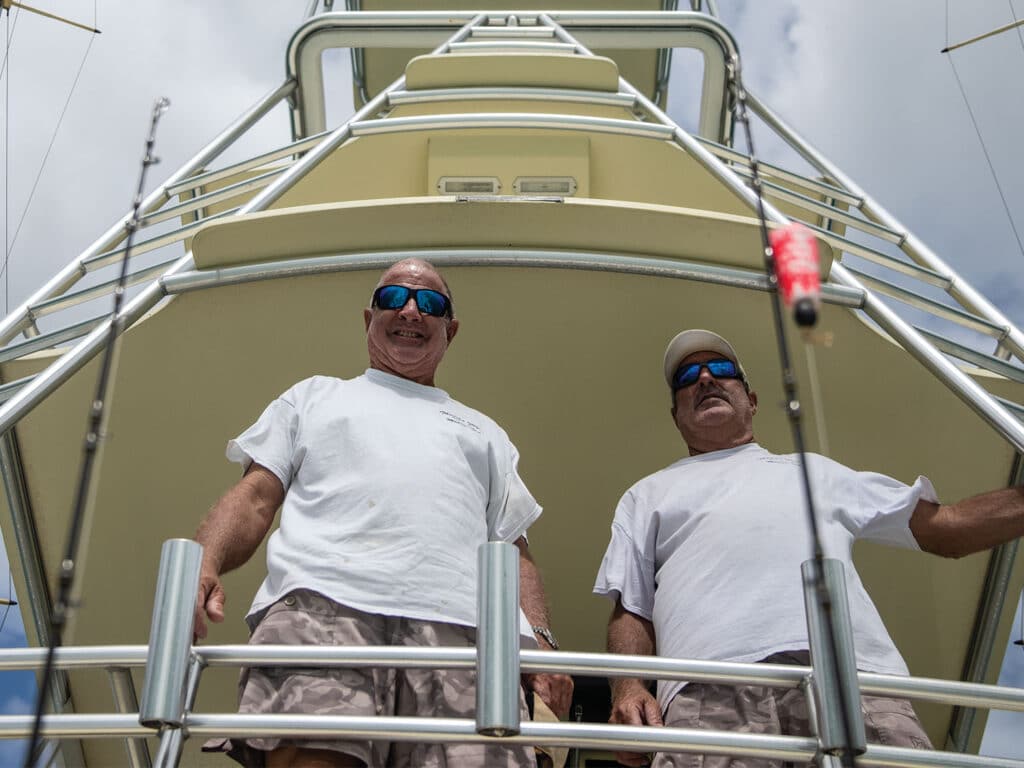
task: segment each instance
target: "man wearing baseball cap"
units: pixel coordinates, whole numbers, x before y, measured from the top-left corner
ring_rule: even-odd
[[[807,665],[809,658],[800,564],[811,552],[798,455],[775,455],[756,444],[752,427],[758,401],[732,344],[709,330],[685,330],[670,341],[664,357],[664,376],[672,394],[672,415],[690,455],[639,481],[620,499],[612,526],[612,536],[593,590],[614,600],[607,643],[611,652],[691,659]],[[1024,535],[1024,488],[1001,489],[951,505],[940,505],[930,480],[919,476],[911,486],[879,474],[855,471],[822,456],[807,454],[825,555],[844,563],[858,669],[905,676],[909,672],[852,566],[852,545],[860,538],[956,558]],[[613,679],[611,723],[741,731],[762,734],[811,735],[807,706],[801,690],[660,681],[655,699],[641,679]],[[929,748],[930,744],[908,701],[864,696],[862,701],[868,741],[893,746]],[[769,768],[779,761],[661,752],[654,757],[654,768]],[[649,763],[648,755],[626,752],[616,755],[628,767]]]

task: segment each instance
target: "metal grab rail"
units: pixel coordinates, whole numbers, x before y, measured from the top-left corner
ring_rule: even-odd
[[[42,729],[43,737],[115,737],[128,739],[131,765],[149,765],[149,755],[140,739],[153,731],[138,722],[160,727],[161,743],[155,765],[176,765],[186,736],[353,736],[394,741],[460,742],[549,745],[631,751],[690,751],[708,754],[732,754],[803,761],[814,757],[820,749],[816,739],[673,728],[563,723],[519,723],[517,704],[510,713],[507,692],[517,689],[520,671],[690,680],[696,682],[803,687],[814,680],[815,668],[518,649],[518,554],[512,544],[494,542],[481,545],[479,572],[479,648],[275,646],[226,646],[188,649],[187,642],[200,563],[199,547],[193,541],[171,540],[163,546],[150,645],[58,649],[54,665],[59,669],[103,666],[116,675],[114,695],[120,709],[136,701],[127,668],[147,663],[146,688],[138,714],[78,714],[46,716]],[[229,665],[478,668],[478,721],[442,718],[211,714],[199,715],[189,712],[203,667]],[[1024,689],[858,673],[863,691],[961,704],[1024,711]],[[943,766],[1023,768],[1024,762],[950,753],[870,746],[858,760],[859,765]],[[0,653],[0,671],[40,668],[45,662],[45,649],[14,649]],[[0,738],[21,738],[32,730],[31,716],[0,716]]]

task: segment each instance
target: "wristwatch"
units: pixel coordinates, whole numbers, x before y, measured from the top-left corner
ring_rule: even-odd
[[[555,637],[549,628],[542,626],[532,626],[531,628],[534,633],[542,638],[555,650],[559,650],[559,645]]]

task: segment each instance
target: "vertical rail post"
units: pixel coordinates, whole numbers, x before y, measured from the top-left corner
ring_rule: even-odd
[[[817,731],[821,750],[828,754],[837,754],[848,746],[856,755],[866,752],[866,741],[855,658],[851,623],[842,562],[831,558],[819,560],[807,560],[801,565],[813,675],[814,701],[818,714]],[[831,633],[834,643],[828,642],[827,624],[829,617],[822,608],[819,598],[817,572],[820,563],[821,588],[825,590],[831,601]],[[849,727],[851,732],[847,734],[843,716],[844,708],[850,717]],[[840,697],[846,700],[843,708]]]
[[[518,735],[520,728],[519,691],[520,687],[519,594],[519,551],[513,544],[505,542],[486,542],[478,550],[478,616],[477,639],[476,726],[477,733],[496,736]]]
[[[179,729],[183,724],[186,705],[186,686],[192,639],[194,613],[198,591],[202,546],[193,541],[182,539],[171,539],[163,543],[152,620],[147,659],[145,681],[139,719],[142,725],[150,727],[174,726]]]
[[[130,669],[126,667],[114,667],[107,669],[117,713],[130,713],[139,711],[139,706],[135,688]],[[145,739],[139,738],[125,738],[127,765],[131,768],[151,768],[152,763],[149,751]]]

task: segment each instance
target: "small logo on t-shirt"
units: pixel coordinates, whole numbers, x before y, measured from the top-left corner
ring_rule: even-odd
[[[478,433],[482,432],[479,426],[457,415],[441,409],[440,413],[445,417],[448,422],[469,428]]]

